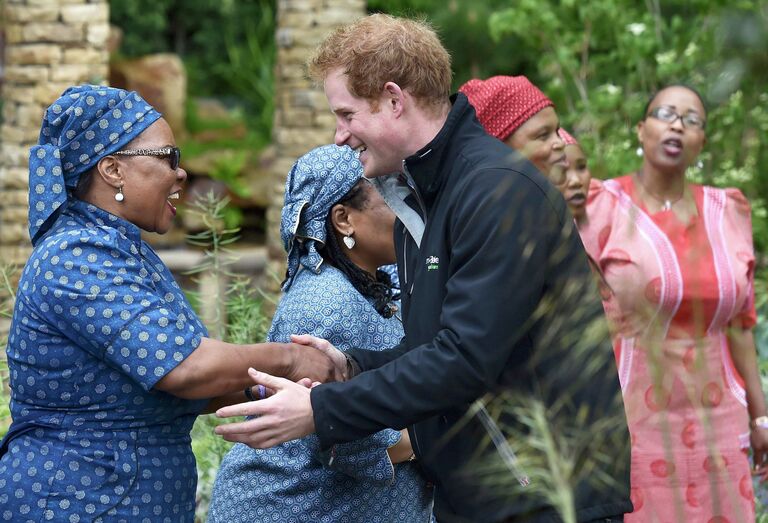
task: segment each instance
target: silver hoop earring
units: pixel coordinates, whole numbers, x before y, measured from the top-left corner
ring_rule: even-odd
[[[121,185],[118,189],[118,192],[115,194],[114,199],[118,202],[123,202],[125,198],[123,192],[122,186]]]
[[[351,234],[347,235],[343,238],[343,241],[346,247],[351,250],[355,245],[356,243],[355,239],[353,238]]]
[[[638,157],[642,157],[644,155],[643,148],[639,146],[636,150],[636,154]]]

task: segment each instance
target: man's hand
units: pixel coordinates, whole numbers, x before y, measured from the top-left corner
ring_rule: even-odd
[[[267,399],[223,407],[215,412],[219,418],[238,416],[253,416],[253,419],[217,426],[214,431],[228,441],[244,443],[253,448],[269,448],[281,443],[308,435],[315,431],[312,407],[310,400],[310,390],[305,383],[299,384],[286,379],[272,376],[249,368],[248,373],[255,383],[263,385],[275,393]]]
[[[325,354],[331,361],[335,368],[335,375],[342,378],[336,377],[335,381],[345,381],[349,379],[347,364],[347,360],[343,352],[342,352],[325,339],[320,338],[307,334],[302,335],[291,335],[291,340],[293,343],[311,347]]]

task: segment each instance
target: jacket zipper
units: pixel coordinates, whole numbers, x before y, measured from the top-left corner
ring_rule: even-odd
[[[415,196],[421,211],[422,218],[426,227],[427,212],[426,208],[422,199],[416,187],[412,177],[407,167],[405,159],[403,162],[403,172],[405,176],[407,186]]]
[[[416,187],[412,177],[407,167],[405,159],[402,163],[406,184],[411,192],[415,197],[421,211],[422,219],[424,223],[424,229],[426,232],[427,218],[426,208],[419,192]],[[407,228],[403,236],[403,273],[405,281],[405,285],[408,286],[408,274],[407,265],[408,253]],[[412,447],[414,454],[420,457],[422,455],[415,426],[413,426],[411,431],[413,438],[412,443]],[[412,294],[415,283],[411,283],[408,290],[408,296]],[[423,235],[422,240],[423,243]]]
[[[408,285],[408,279],[407,256],[407,242],[408,244],[407,238],[408,232],[404,225],[403,227],[404,231],[403,238],[403,267],[404,281],[403,283],[406,288]],[[408,293],[410,296],[410,289]]]
[[[406,184],[411,192],[415,197],[421,211],[422,219],[424,223],[424,229],[426,232],[427,218],[427,214],[425,205],[409,171],[405,160],[402,161],[403,173],[405,178]],[[407,235],[404,235],[404,267],[405,285],[408,286],[407,267],[406,263],[407,257]],[[412,282],[408,290],[409,297],[413,291],[414,285]]]

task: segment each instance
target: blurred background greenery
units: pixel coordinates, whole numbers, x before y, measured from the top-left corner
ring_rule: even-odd
[[[763,282],[768,244],[768,177],[759,167],[768,162],[768,86],[765,73],[768,68],[768,0],[648,0],[642,1],[580,0],[370,0],[369,11],[425,18],[436,27],[453,58],[454,89],[471,78],[499,74],[526,75],[555,101],[563,126],[574,132],[588,153],[593,174],[601,179],[622,175],[637,168],[635,126],[650,95],[663,84],[683,81],[701,90],[708,103],[708,143],[703,154],[704,168],[690,172],[693,179],[720,186],[739,186],[752,201],[756,248]],[[181,56],[187,69],[189,98],[214,97],[239,108],[249,132],[245,145],[257,149],[269,144],[273,119],[276,5],[274,0],[111,0],[110,21],[124,30],[120,54],[129,58],[151,53],[172,52]],[[189,111],[188,122],[195,129],[207,123],[194,121],[195,111]]]

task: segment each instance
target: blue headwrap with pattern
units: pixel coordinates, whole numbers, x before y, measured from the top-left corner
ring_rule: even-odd
[[[332,206],[351,190],[363,175],[363,168],[357,157],[357,153],[347,146],[325,145],[313,150],[303,156],[295,163],[286,180],[285,199],[281,217],[281,239],[288,255],[286,280],[283,284],[283,291],[287,290],[301,267],[305,267],[317,273],[323,260],[318,251],[317,241],[324,245],[326,238],[326,220]]]
[[[97,85],[81,85],[68,88],[45,112],[38,143],[30,149],[29,172],[29,231],[33,246],[51,226],[66,204],[81,175],[93,167],[101,158],[121,149],[162,116],[135,92]]]

